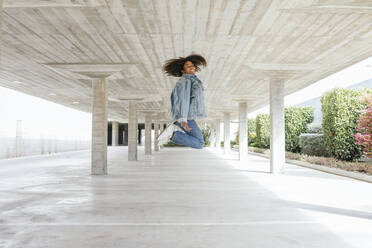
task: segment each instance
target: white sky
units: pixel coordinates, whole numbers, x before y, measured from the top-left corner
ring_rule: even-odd
[[[79,111],[35,97],[1,87],[0,88],[0,136],[15,137],[17,120],[22,120],[23,134],[24,137],[32,137],[37,138],[42,137],[46,138],[50,137],[76,139],[89,139],[91,134],[91,114]],[[336,87],[346,87],[372,78],[372,56],[370,58],[332,75],[300,91],[285,97],[285,106],[294,105],[315,97],[321,96],[326,91]],[[269,113],[268,105],[263,108],[249,114],[249,118],[255,117],[259,113]]]
[[[70,139],[86,139],[90,137],[91,131],[91,114],[79,111],[48,101],[12,90],[0,87],[0,115],[1,119],[0,124],[0,136],[15,137],[16,133],[16,124],[17,120],[22,120],[23,137],[38,138],[42,137],[47,138],[52,137]]]

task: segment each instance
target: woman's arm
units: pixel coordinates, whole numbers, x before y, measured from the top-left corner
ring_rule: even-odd
[[[181,123],[182,127],[184,127],[184,129],[188,131],[191,130],[187,125],[187,118],[189,110],[190,103],[191,85],[191,80],[187,79],[182,79],[184,80],[179,81],[176,86],[176,91],[178,98],[178,105],[177,107],[180,114],[180,118],[177,121]]]

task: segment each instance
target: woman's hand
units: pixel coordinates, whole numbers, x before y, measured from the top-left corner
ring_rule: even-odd
[[[181,126],[187,131],[190,131],[191,129],[187,124],[187,122],[181,122]]]

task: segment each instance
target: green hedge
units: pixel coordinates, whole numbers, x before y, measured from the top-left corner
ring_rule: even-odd
[[[248,145],[250,145],[256,142],[256,120],[255,118],[251,118],[249,119],[248,120]]]
[[[256,145],[261,148],[269,148],[270,144],[270,116],[267,114],[260,114],[256,116]]]
[[[201,131],[204,141],[204,146],[210,146],[211,130],[211,126],[208,124],[206,124],[206,125],[202,127]]]
[[[316,123],[312,123],[307,126],[307,130],[306,133],[319,133],[317,134],[323,133],[322,127],[321,124]]]
[[[231,146],[236,145],[236,142],[234,141],[230,141],[230,147],[233,147]],[[224,147],[224,141],[221,141],[220,146],[223,147]]]
[[[311,107],[305,107],[301,108],[295,107],[285,108],[285,142],[287,151],[296,152],[300,152],[299,141],[299,134],[306,132],[306,125],[313,121],[313,111]],[[254,130],[248,130],[249,138],[249,145],[258,147],[263,148],[270,148],[270,116],[267,114],[258,114],[254,122],[251,119],[251,127],[255,121],[256,132],[254,134]],[[248,129],[250,126],[248,123]]]
[[[239,129],[236,133],[235,131],[235,136],[236,134],[235,139],[235,143],[238,144],[239,144]]]
[[[323,135],[322,133],[304,133],[306,134],[301,134],[299,137],[299,145],[301,149],[301,153],[306,154],[312,156],[323,156],[323,157],[327,156],[327,154],[324,146]]]
[[[312,156],[320,156],[325,157],[329,156],[326,151],[324,144],[323,133],[321,124],[314,123],[310,123],[312,124],[307,125],[307,129],[306,133],[300,135],[299,138],[299,144],[301,149],[301,153]]]
[[[349,161],[352,161],[358,158],[362,155],[362,151],[361,147],[355,144],[354,134],[356,133],[357,120],[359,117],[363,108],[365,108],[365,104],[361,100],[362,91],[347,89],[337,88],[323,94],[321,98],[323,119],[322,122],[324,137],[324,144],[326,149],[329,154],[337,159]]]
[[[312,122],[314,118],[313,111],[312,107],[290,107],[285,109],[285,150],[292,152],[300,152],[301,149],[299,143],[299,138],[300,134],[305,133],[307,129],[307,125]]]

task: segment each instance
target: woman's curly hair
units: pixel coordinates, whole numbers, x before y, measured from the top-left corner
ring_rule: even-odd
[[[192,54],[186,57],[180,57],[176,59],[171,59],[166,61],[162,68],[163,72],[170,76],[181,77],[183,73],[182,72],[183,68],[184,70],[184,65],[187,61],[191,61],[195,67],[195,71],[199,71],[201,70],[199,66],[204,65],[202,66],[206,67],[207,63],[205,59],[200,55],[196,54]]]

